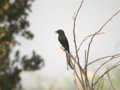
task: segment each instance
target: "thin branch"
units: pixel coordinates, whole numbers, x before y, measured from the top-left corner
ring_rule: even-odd
[[[104,79],[102,79],[98,85],[96,90],[101,90],[99,89],[103,90],[104,84]]]
[[[97,32],[101,32],[104,27],[117,15],[120,13],[120,9],[112,15],[100,28]]]
[[[79,62],[79,57],[77,49],[76,36],[75,32],[76,26],[76,21],[81,8],[83,4],[84,0],[82,0],[76,14],[74,18],[73,31],[73,36],[75,49],[77,60],[77,64],[79,68],[81,77],[84,83],[84,81],[82,76],[82,72],[84,75],[84,71],[81,66]],[[73,59],[74,61],[74,58]],[[75,60],[76,62],[76,59]],[[84,88],[84,85],[83,86]]]
[[[103,78],[101,85],[101,90],[103,90],[104,84],[104,80]]]
[[[101,78],[102,78],[109,72],[120,65],[120,63],[117,64],[113,66],[102,74],[96,81],[94,84],[95,85],[98,83]]]
[[[80,73],[81,77],[81,79],[79,76],[76,70],[75,66],[73,66],[73,63],[72,65],[73,67],[74,68],[71,68],[74,72],[76,76],[76,77],[82,86],[84,88],[85,88],[84,84],[84,80],[82,74],[83,73],[84,73],[83,69],[81,69],[81,75]],[[67,51],[63,48],[61,48],[65,53],[71,57],[74,62],[78,65],[78,63],[73,55]],[[70,65],[71,63],[69,64],[67,65]],[[72,62],[71,60],[70,62]]]
[[[84,2],[84,0],[82,0],[78,9],[75,15],[74,20],[76,23],[76,20],[80,11],[80,9],[81,9]]]
[[[73,33],[74,43],[76,54],[77,60],[78,58],[78,64],[79,62],[79,57],[77,49],[76,36],[75,32],[76,26],[76,21],[81,8],[83,4],[84,0],[82,0],[76,14],[75,14],[73,27]],[[80,68],[82,68],[81,65]]]
[[[93,36],[92,36],[90,41],[88,45],[87,54],[87,64],[88,62],[89,56],[91,45],[93,40],[97,34],[97,33],[101,32],[106,25],[118,14],[120,13],[120,9],[110,17],[100,28],[97,32],[95,32]]]
[[[76,64],[77,66],[78,64],[78,68],[79,66],[81,71],[84,75],[84,71],[78,62],[77,62],[75,57],[70,53],[69,53],[65,50],[63,49],[65,48],[61,48],[62,50],[63,51],[69,55]]]
[[[100,65],[95,72],[92,78],[92,84],[93,86],[93,82],[97,74],[97,73],[104,65],[114,59],[112,58],[109,59],[105,62]]]
[[[87,68],[87,53],[85,49],[85,67],[84,68],[86,72],[87,70],[86,71]]]
[[[112,56],[114,57],[112,57],[100,65],[95,72],[92,78],[92,85],[93,83],[93,82],[95,78],[97,73],[103,66],[116,58],[120,58],[118,57]]]
[[[80,70],[80,72],[81,80],[77,73],[75,66],[73,68],[74,72],[76,75],[83,88],[84,88],[85,88],[84,84],[85,86],[83,76],[84,75],[84,71],[81,67]],[[68,53],[65,49],[61,48],[64,52],[68,54],[76,64],[76,66],[77,64],[79,68],[80,66],[78,65],[80,65],[76,60],[74,56],[70,53]],[[71,60],[70,62],[72,62]],[[84,90],[85,90],[86,89],[84,89]]]
[[[79,90],[85,90],[85,86],[84,82],[80,83],[82,82],[78,82],[79,80],[78,81],[79,77],[79,76],[80,75],[76,74],[73,76],[75,77],[76,85],[78,89]],[[76,76],[77,76],[77,77],[76,78]],[[78,78],[78,79],[77,80],[77,78]]]
[[[77,78],[80,83],[82,86],[82,88],[85,88],[83,80],[81,80],[75,68],[74,67],[74,72],[76,77],[74,78]]]
[[[120,53],[115,54],[110,56],[106,56],[98,58],[94,60],[89,63],[88,62],[88,66],[92,64],[101,60],[103,60],[109,58],[116,57],[120,57]]]
[[[86,49],[85,51],[85,65],[84,69],[85,73],[85,77],[86,87],[89,86],[90,89],[90,84],[88,78],[87,69],[86,60],[87,62],[86,55]]]
[[[87,39],[95,34],[91,34],[86,36],[85,36],[81,42],[78,49],[77,48],[78,52],[86,40],[89,40]],[[103,32],[99,33],[96,34],[99,35],[104,34],[104,32]]]
[[[110,85],[112,89],[112,90],[116,90],[112,82],[109,72],[107,74],[108,79],[110,83]]]

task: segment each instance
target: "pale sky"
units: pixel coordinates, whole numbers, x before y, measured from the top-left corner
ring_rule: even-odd
[[[23,53],[27,54],[31,54],[31,52],[33,49],[39,53],[44,59],[45,63],[45,67],[39,72],[41,73],[45,73],[46,75],[53,76],[59,75],[60,76],[67,74],[68,72],[66,69],[65,53],[60,49],[61,45],[59,43],[57,39],[57,35],[54,32],[58,29],[63,29],[65,32],[67,37],[68,37],[70,45],[70,49],[73,54],[74,52],[74,48],[72,31],[73,25],[73,18],[74,14],[78,7],[80,3],[80,0],[36,0],[33,4],[32,9],[32,13],[30,13],[30,15],[28,19],[30,19],[30,27],[29,29],[35,34],[35,38],[31,41],[23,40],[23,38],[20,38],[22,45],[23,46],[19,47]],[[99,27],[116,11],[120,8],[120,0],[85,0],[85,3],[84,3],[78,18],[77,23],[76,29],[77,37],[78,44],[79,44],[81,39],[88,34],[98,30]],[[97,37],[94,43],[93,44],[94,48],[91,51],[91,58],[99,57],[103,55],[107,55],[111,54],[120,50],[120,41],[119,37],[120,33],[120,15],[119,13],[104,29],[105,34]],[[82,59],[81,62],[85,62]]]

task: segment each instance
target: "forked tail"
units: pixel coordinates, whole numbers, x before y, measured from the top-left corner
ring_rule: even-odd
[[[72,63],[70,55],[67,53],[66,54],[67,66],[67,71],[69,67],[72,69],[74,69],[74,64]]]

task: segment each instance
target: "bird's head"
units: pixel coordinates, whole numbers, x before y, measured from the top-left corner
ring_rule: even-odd
[[[61,29],[58,30],[54,32],[58,33],[56,34],[64,34],[64,31]]]

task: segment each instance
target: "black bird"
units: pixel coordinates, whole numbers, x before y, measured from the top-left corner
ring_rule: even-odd
[[[59,41],[66,51],[70,52],[69,49],[69,45],[67,37],[65,35],[64,31],[61,29],[57,30],[56,33],[58,33],[58,39]]]
[[[58,39],[61,44],[66,51],[68,51],[68,53],[70,53],[68,40],[63,30],[61,29],[57,30],[56,32],[58,35]],[[71,64],[70,57],[66,52],[67,63],[71,68],[72,70],[73,68],[73,66]]]

